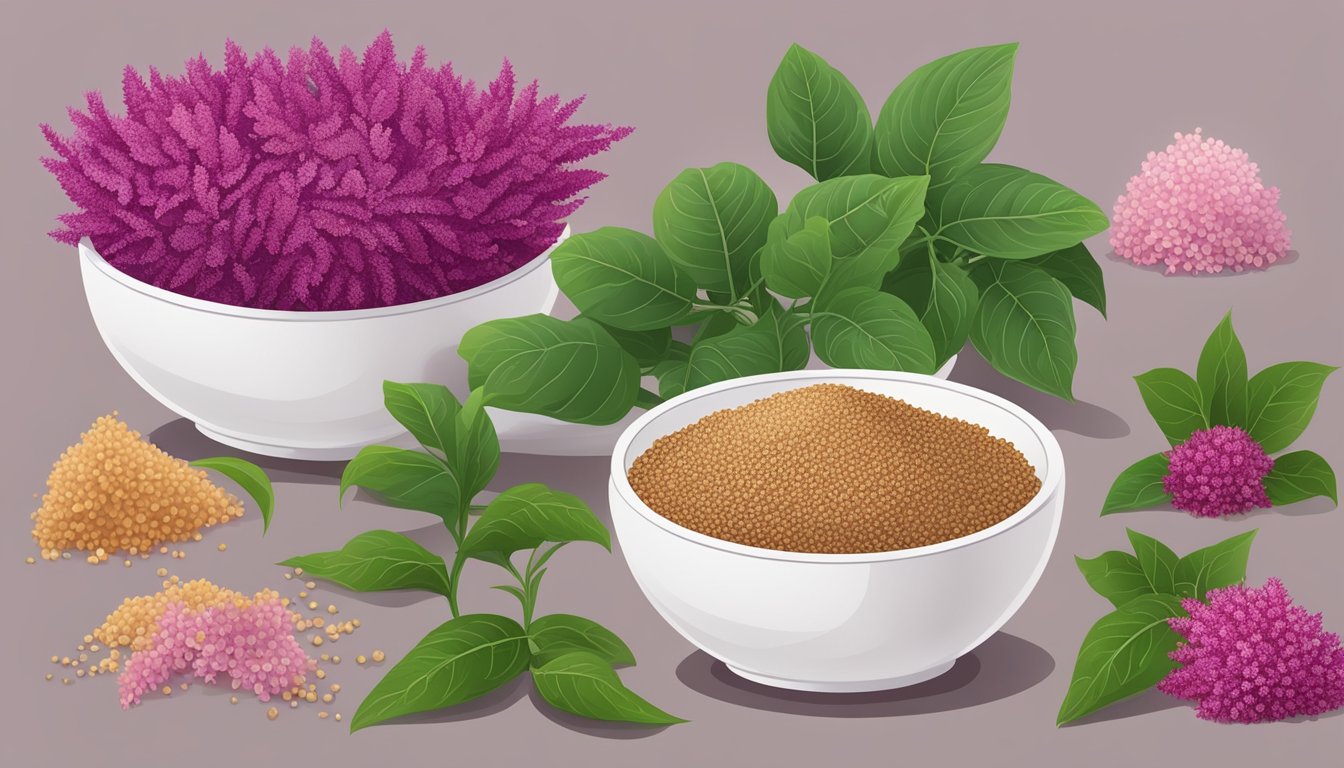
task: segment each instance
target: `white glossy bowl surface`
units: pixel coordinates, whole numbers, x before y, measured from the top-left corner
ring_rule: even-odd
[[[1064,492],[1064,462],[1058,443],[1046,427],[1020,407],[990,393],[925,375],[857,370],[812,370],[750,377],[704,387],[668,401],[639,417],[618,441],[612,460],[609,493],[613,524],[624,556],[643,593],[668,623],[692,643],[750,680],[781,687],[817,691],[879,690],[913,684],[940,674],[1002,627],[1027,598],[1046,565],[1058,531]],[[883,553],[833,555],[774,551],[727,542],[686,529],[656,514],[635,495],[625,474],[633,461],[659,437],[678,430],[717,410],[736,407],[778,392],[823,382],[844,384],[902,399],[912,405],[980,424],[1020,449],[1042,480],[1042,488],[1026,507],[994,526],[971,535],[931,546]]]

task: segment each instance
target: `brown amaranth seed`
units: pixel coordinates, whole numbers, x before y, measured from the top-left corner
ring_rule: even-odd
[[[635,460],[627,475],[634,492],[654,511],[679,525],[722,540],[776,550],[817,553],[860,553],[899,550],[944,542],[988,528],[1023,508],[1042,487],[1033,467],[1009,441],[992,436],[985,427],[911,406],[903,401],[838,384],[819,384],[783,392],[734,409],[718,411],[677,432],[660,438]]]

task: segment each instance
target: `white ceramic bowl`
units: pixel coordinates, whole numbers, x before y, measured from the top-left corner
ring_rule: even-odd
[[[456,352],[464,332],[491,319],[550,312],[559,293],[548,260],[555,245],[520,269],[476,288],[440,298],[384,308],[318,312],[265,310],[233,306],[187,297],[140,282],[108,264],[85,239],[79,247],[82,276],[89,308],[102,338],[117,361],[149,394],[173,411],[193,421],[202,433],[224,444],[265,455],[320,460],[348,459],[364,445],[397,440],[405,431],[383,410],[383,380],[441,382],[463,399],[466,395],[466,364]],[[569,235],[566,227],[556,245]]]
[[[831,370],[762,375],[706,386],[673,399],[644,414],[622,435],[613,454],[609,494],[613,524],[624,556],[643,593],[674,630],[745,678],[776,687],[816,691],[868,691],[911,685],[941,674],[1003,626],[1029,595],[1045,567],[1057,535],[1063,501],[1065,468],[1059,445],[1047,428],[1023,409],[987,392],[924,375],[857,370]],[[1013,443],[1042,478],[1042,490],[1021,510],[987,530],[936,545],[883,553],[834,555],[783,552],[729,543],[686,529],[656,514],[635,496],[625,472],[657,438],[683,428],[714,411],[739,406],[775,393],[821,382],[839,383],[899,398],[915,406],[980,424]]]

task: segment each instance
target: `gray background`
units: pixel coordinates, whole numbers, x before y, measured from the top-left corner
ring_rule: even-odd
[[[412,764],[883,764],[1131,765],[1189,761],[1215,765],[1322,764],[1344,744],[1344,716],[1259,727],[1227,727],[1197,721],[1187,707],[1158,694],[1144,695],[1074,728],[1052,725],[1082,634],[1107,605],[1089,591],[1070,559],[1125,545],[1125,525],[1156,535],[1182,552],[1257,526],[1249,581],[1280,575],[1298,600],[1344,631],[1340,554],[1344,515],[1322,499],[1228,521],[1200,521],[1172,511],[1097,518],[1103,496],[1118,470],[1163,446],[1129,377],[1155,366],[1193,367],[1201,343],[1223,312],[1232,307],[1253,370],[1287,358],[1341,362],[1339,227],[1344,56],[1336,38],[1344,18],[1335,3],[1004,3],[645,3],[576,1],[540,4],[448,3],[74,3],[3,3],[0,24],[4,108],[0,110],[0,234],[8,276],[3,304],[5,425],[0,480],[8,523],[0,544],[0,583],[8,585],[2,678],[3,762],[13,765],[138,764],[275,764],[297,758],[327,765]],[[83,303],[74,252],[44,237],[68,203],[35,160],[45,150],[35,124],[46,119],[67,130],[63,109],[99,87],[118,105],[120,67],[157,65],[172,73],[198,51],[219,62],[225,36],[247,47],[303,45],[312,35],[362,48],[386,25],[407,55],[417,41],[477,79],[489,79],[507,54],[523,78],[539,77],[545,89],[590,97],[579,116],[639,127],[601,163],[611,174],[572,222],[578,232],[608,223],[647,229],[652,198],[679,169],[730,159],[753,166],[787,199],[807,179],[773,156],[763,130],[765,84],[793,40],[821,53],[851,77],[875,111],[902,76],[932,58],[974,45],[1020,40],[1012,113],[992,159],[1024,165],[1072,185],[1108,209],[1146,152],[1197,126],[1251,152],[1269,184],[1280,185],[1298,259],[1265,273],[1207,279],[1167,278],[1103,257],[1112,310],[1109,322],[1078,304],[1081,358],[1072,405],[1040,396],[964,360],[955,377],[1016,399],[1055,429],[1069,462],[1067,513],[1052,561],[1034,595],[1005,629],[943,678],[902,692],[836,698],[773,692],[734,681],[670,630],[641,598],[620,556],[574,545],[557,558],[542,595],[543,609],[591,615],[619,632],[641,660],[622,677],[655,703],[694,722],[658,732],[592,725],[541,712],[521,685],[450,715],[347,734],[305,708],[269,723],[255,701],[230,707],[225,696],[199,688],[122,713],[111,680],[44,683],[48,655],[66,652],[124,596],[153,590],[158,565],[248,591],[283,583],[276,559],[336,546],[370,526],[410,531],[431,545],[447,543],[424,516],[356,502],[337,508],[332,465],[269,462],[278,490],[277,519],[264,540],[256,513],[185,548],[189,557],[92,568],[80,562],[23,564],[35,551],[28,517],[51,462],[96,417],[112,409],[186,459],[220,452],[140,391],[104,350]],[[348,717],[379,674],[348,661],[379,646],[394,660],[448,614],[442,600],[393,595],[372,599],[318,589],[315,597],[365,621],[365,629],[335,647],[348,659],[332,675],[345,689],[337,708]],[[586,497],[605,518],[605,460],[509,456],[496,485],[539,480]],[[1329,379],[1315,423],[1300,442],[1344,469],[1344,375]],[[493,575],[475,569],[462,590],[467,609],[505,608],[486,588]]]

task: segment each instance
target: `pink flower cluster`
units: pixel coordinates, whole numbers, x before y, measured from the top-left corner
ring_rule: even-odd
[[[1235,586],[1209,591],[1207,604],[1189,598],[1182,603],[1189,616],[1169,619],[1170,627],[1185,639],[1170,656],[1181,665],[1159,683],[1158,689],[1175,697],[1197,701],[1196,716],[1223,723],[1257,723],[1321,714],[1344,706],[1344,652],[1337,634],[1323,631],[1321,614],[1312,614],[1294,604],[1280,580],[1271,578],[1261,589]]]
[[[535,81],[518,90],[510,63],[484,91],[454,73],[450,65],[430,67],[421,48],[406,65],[397,59],[390,33],[382,33],[359,59],[346,47],[335,57],[315,38],[307,51],[293,47],[284,60],[269,48],[251,57],[228,41],[224,69],[215,72],[202,56],[187,62],[185,76],[170,78],[151,68],[148,83],[129,66],[122,77],[126,116],[111,115],[97,92],[87,94],[87,111],[70,110],[75,133],[67,139],[45,124],[41,129],[57,156],[42,159],[79,211],[63,215],[54,239],[72,246],[85,236],[114,267],[152,285],[210,301],[268,309],[329,310],[388,306],[451,294],[492,280],[525,264],[551,245],[563,230],[565,219],[584,201],[578,194],[605,177],[601,172],[571,167],[631,133],[628,127],[567,124],[583,101],[540,95]]]
[[[1246,153],[1217,140],[1203,137],[1199,128],[1192,134],[1175,133],[1175,142],[1159,153],[1149,153],[1138,174],[1132,178],[1114,206],[1111,243],[1117,254],[1140,265],[1165,263],[1167,275],[1175,272],[1216,273],[1226,268],[1238,273],[1250,267],[1263,268],[1283,258],[1290,246],[1290,233],[1285,227],[1286,216],[1278,209],[1279,189],[1262,185],[1257,164],[1250,161]]]
[[[211,684],[221,673],[230,679],[232,688],[252,691],[263,701],[303,683],[316,664],[304,652],[293,635],[292,615],[276,595],[243,604],[222,604],[194,612],[181,602],[169,604],[161,616],[150,646],[133,654],[118,679],[121,704],[124,709],[139,703],[143,695],[168,681],[177,673],[189,672]]]
[[[1239,427],[1215,426],[1210,429],[1195,431],[1186,441],[1167,452],[1170,467],[1163,481],[1164,490],[1172,497],[1173,506],[1199,517],[1218,517],[1242,513],[1254,508],[1272,506],[1262,482],[1275,463],[1257,442]]]

